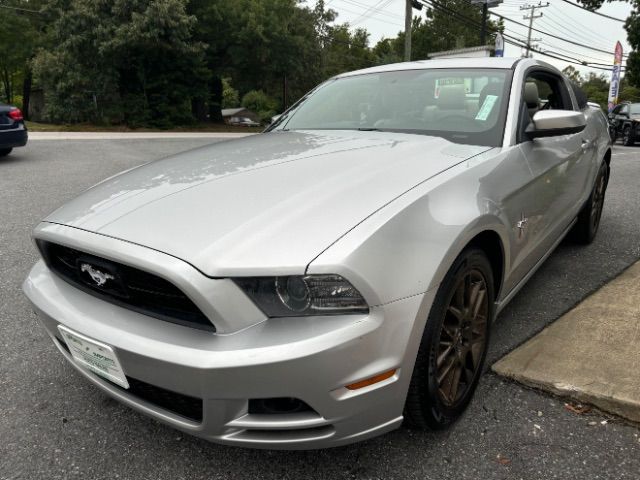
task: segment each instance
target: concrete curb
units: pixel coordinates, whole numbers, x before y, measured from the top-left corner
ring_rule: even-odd
[[[615,279],[601,288],[540,333],[493,365],[493,370],[498,374],[530,386],[596,406],[600,409],[640,423],[640,313],[640,262],[637,262]]]

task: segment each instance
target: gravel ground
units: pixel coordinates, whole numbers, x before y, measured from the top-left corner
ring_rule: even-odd
[[[38,256],[28,237],[31,229],[45,214],[99,180],[141,163],[215,141],[210,139],[35,141],[0,162],[0,413],[0,479],[214,479],[402,479],[585,478],[637,479],[640,471],[640,428],[600,414],[577,415],[566,410],[562,400],[514,384],[487,372],[466,415],[447,432],[416,432],[403,429],[363,443],[324,451],[304,452],[255,451],[221,446],[181,434],[112,401],[80,377],[63,360],[33,316],[19,286]],[[616,147],[610,184],[599,238],[588,248],[563,243],[497,320],[489,356],[491,363],[533,335],[640,257],[640,194],[640,149]]]

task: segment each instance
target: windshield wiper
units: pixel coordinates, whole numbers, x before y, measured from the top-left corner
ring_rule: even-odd
[[[382,131],[378,128],[372,127],[360,127],[356,130],[361,131]]]

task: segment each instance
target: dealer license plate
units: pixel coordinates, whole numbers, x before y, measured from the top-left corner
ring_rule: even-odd
[[[74,360],[83,367],[95,373],[124,388],[128,389],[129,385],[123,370],[113,348],[105,344],[98,342],[71,330],[59,324],[58,328],[72,355]]]

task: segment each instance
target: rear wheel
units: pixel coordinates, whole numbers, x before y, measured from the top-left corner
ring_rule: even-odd
[[[603,162],[598,173],[594,187],[588,201],[579,214],[577,222],[572,232],[574,240],[583,244],[589,244],[594,240],[598,230],[604,204],[606,189],[608,181],[608,168],[607,164]]]
[[[12,150],[12,148],[9,148],[5,149],[0,149],[0,157],[7,156]]]
[[[635,142],[635,135],[633,130],[630,125],[628,125],[624,127],[622,141],[623,145],[628,146],[633,146]]]
[[[490,325],[494,315],[494,293],[492,269],[487,257],[480,249],[466,249],[456,260],[440,285],[426,324],[416,361],[405,406],[405,418],[409,427],[439,429],[447,427],[463,413],[474,393],[484,364],[489,338]]]

